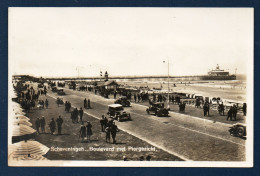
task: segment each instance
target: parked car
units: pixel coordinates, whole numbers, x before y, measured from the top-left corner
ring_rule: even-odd
[[[146,109],[147,114],[153,114],[159,117],[167,117],[169,114],[168,110],[165,108],[164,107],[164,103],[156,102],[158,103],[150,103],[150,107]]]
[[[130,113],[126,113],[124,110],[123,106],[119,104],[110,104],[112,105],[108,105],[108,113],[107,113],[110,117],[111,118],[116,120],[120,122],[120,121],[125,120],[131,120],[131,116]]]
[[[66,95],[63,89],[57,89],[57,94],[60,95]]]
[[[241,137],[246,137],[246,125],[241,123],[235,123],[237,124],[233,124],[232,127],[230,127],[229,131],[231,135]]]
[[[120,104],[124,107],[129,107],[131,103],[129,103],[131,102],[127,100],[127,97],[123,96],[119,98],[113,103],[118,104]]]
[[[38,86],[38,88],[44,88],[44,85],[41,83],[39,83]]]
[[[54,86],[52,88],[51,86],[52,92],[57,92],[57,88],[58,87]]]

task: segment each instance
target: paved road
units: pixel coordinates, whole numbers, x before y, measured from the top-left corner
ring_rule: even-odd
[[[230,136],[228,130],[230,125],[223,123],[209,121],[205,119],[201,119],[186,115],[171,112],[169,117],[158,117],[151,115],[147,115],[145,111],[146,107],[142,105],[132,104],[133,107],[125,108],[126,111],[131,113],[132,121],[118,122],[118,127],[123,130],[133,135],[146,141],[151,144],[179,157],[185,160],[204,161],[245,161],[245,140]],[[114,100],[112,99],[105,99],[102,97],[86,92],[82,92],[65,89],[67,95],[62,97],[64,101],[70,101],[74,107],[83,107],[83,102],[84,98],[90,99],[92,108],[84,111],[98,118],[107,113],[107,105],[112,104]],[[50,92],[49,95],[56,98],[57,94]]]

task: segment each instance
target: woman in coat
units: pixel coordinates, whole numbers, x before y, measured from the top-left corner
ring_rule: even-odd
[[[82,143],[83,141],[86,136],[86,127],[85,127],[83,122],[82,122],[79,133],[80,133],[80,138],[82,139]]]
[[[90,138],[93,133],[92,132],[92,126],[90,122],[87,122],[86,129],[87,127],[87,140],[91,141],[90,140]]]
[[[52,119],[49,125],[51,133],[52,136],[53,134],[54,133],[56,128],[56,124],[53,118]]]

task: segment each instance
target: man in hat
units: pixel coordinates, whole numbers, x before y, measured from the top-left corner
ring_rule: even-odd
[[[85,97],[84,102],[84,107],[86,110],[87,106],[87,99]]]
[[[40,120],[37,116],[37,118],[35,122],[36,129],[38,133],[39,134],[40,134],[39,130],[40,126]]]
[[[83,140],[80,142],[83,142],[85,137],[86,137],[86,125],[85,127],[83,122],[82,121],[81,125],[79,133],[80,133],[80,138]]]
[[[58,134],[61,135],[61,127],[63,122],[63,118],[62,120],[61,115],[59,115],[58,119],[56,121],[58,128]]]
[[[80,121],[81,122],[82,122],[83,112],[82,106],[79,111]]]
[[[52,136],[55,131],[56,127],[56,122],[55,124],[54,118],[52,118],[50,124],[49,125],[51,133]]]
[[[116,144],[116,133],[120,131],[119,130],[116,124],[115,123],[114,121],[111,127],[111,133],[113,141],[113,144]]]
[[[101,127],[101,131],[104,132],[105,126],[105,122],[104,115],[102,115],[102,117],[100,121]]]
[[[88,106],[87,104],[89,110],[91,107],[90,103],[90,99],[88,99]]]
[[[92,126],[90,122],[88,121],[86,126],[87,132],[87,139],[90,143],[91,137],[92,134],[93,136],[92,130]]]
[[[46,109],[48,109],[48,107],[49,103],[47,99],[46,98],[45,103]]]
[[[111,129],[110,125],[109,127],[108,125],[105,129],[106,135],[106,142],[109,142],[110,143]]]
[[[45,125],[46,121],[45,123],[45,117],[43,115],[42,118],[40,120],[41,129],[42,133],[45,133]]]

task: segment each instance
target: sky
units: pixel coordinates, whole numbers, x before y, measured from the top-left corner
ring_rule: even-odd
[[[168,75],[168,60],[170,76],[189,75],[204,75],[219,64],[220,68],[227,70],[234,74],[237,68],[237,74],[246,74],[248,70],[248,65],[253,63],[253,8],[247,8],[9,8],[9,33],[8,37],[9,61],[9,74],[27,74],[35,76],[52,77],[78,77],[99,76],[100,72],[108,71],[109,75],[114,76],[163,75]]]

